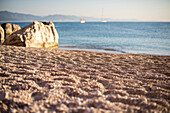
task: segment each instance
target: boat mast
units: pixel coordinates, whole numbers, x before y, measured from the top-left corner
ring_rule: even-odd
[[[108,21],[104,19],[104,9],[102,7],[102,15],[101,22],[106,22]]]
[[[102,9],[102,15],[101,20],[104,20],[103,15],[103,7]]]
[[[81,18],[80,19],[80,23],[85,23],[85,20],[82,16],[82,10],[80,10],[80,14]]]

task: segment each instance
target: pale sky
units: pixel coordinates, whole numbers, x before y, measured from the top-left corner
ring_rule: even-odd
[[[60,14],[67,15],[84,16],[101,18],[102,12],[102,7],[104,10],[104,18],[119,19],[136,19],[140,21],[170,21],[170,0],[0,0],[0,11],[4,11],[5,10],[15,12],[30,14],[32,14],[40,16],[46,16],[50,14]]]

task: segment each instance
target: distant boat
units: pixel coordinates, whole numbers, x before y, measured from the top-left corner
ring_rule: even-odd
[[[81,18],[80,21],[80,23],[85,23],[85,19]]]
[[[106,23],[107,21],[108,20],[102,19],[101,22]]]
[[[107,20],[103,18],[103,14],[104,16],[103,12],[104,13],[102,8],[102,17],[101,22],[106,23],[107,21]]]

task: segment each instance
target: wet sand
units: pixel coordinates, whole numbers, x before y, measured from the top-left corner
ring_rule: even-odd
[[[69,112],[90,113],[125,112],[170,112],[170,56],[137,55],[130,55],[101,53],[84,51],[68,50],[59,50],[45,49],[29,48],[9,46],[0,46],[0,108],[2,112],[39,112]]]

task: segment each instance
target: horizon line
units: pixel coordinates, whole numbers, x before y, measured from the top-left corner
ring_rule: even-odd
[[[107,22],[170,22],[170,20],[145,20],[131,19],[118,19],[106,18],[105,19],[109,21]],[[0,10],[2,12],[16,13],[23,14],[31,15],[35,16],[44,17],[52,15],[56,15],[71,16],[79,17],[81,16],[72,15],[58,14],[48,14],[45,16],[41,16],[29,13],[15,12],[10,11],[6,10]],[[68,22],[66,21],[71,22],[69,21],[75,22],[79,20],[72,20],[74,21],[70,20],[65,20],[67,21],[59,20],[54,21],[56,20],[53,21],[58,22],[56,21],[61,22]],[[97,17],[84,16],[86,18],[92,18],[101,19]],[[32,21],[34,20],[29,20],[23,21],[23,20],[20,22],[27,22]],[[13,21],[9,20],[5,20],[7,21],[16,22],[20,20]],[[94,20],[88,22],[97,22],[97,20],[92,21]],[[2,22],[1,19],[0,22]],[[49,20],[44,20],[47,21]]]
[[[170,21],[107,21],[107,23],[112,22],[170,22]],[[25,21],[23,20],[19,20],[13,21],[9,20],[3,21],[0,20],[0,22],[32,22],[36,20],[26,20]],[[70,20],[64,20],[66,21],[62,20],[55,20],[51,22],[81,22],[77,20],[74,21]],[[38,21],[43,22],[47,22],[52,20],[37,20]],[[100,21],[86,21],[86,23],[91,22],[102,22]]]

